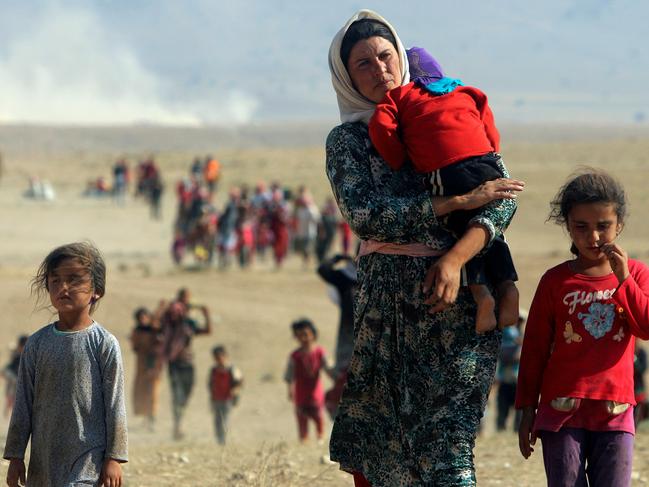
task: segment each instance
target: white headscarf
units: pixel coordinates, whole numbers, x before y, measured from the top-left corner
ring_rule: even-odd
[[[405,49],[394,28],[380,15],[370,10],[360,10],[349,19],[344,26],[336,35],[331,44],[329,52],[329,66],[332,77],[332,83],[336,93],[342,122],[351,122],[362,121],[367,124],[375,109],[376,104],[365,97],[354,87],[346,67],[341,58],[340,53],[343,37],[353,22],[367,18],[381,22],[392,32],[397,44],[397,52],[399,56],[401,73],[402,74],[401,85],[409,83],[409,67]]]

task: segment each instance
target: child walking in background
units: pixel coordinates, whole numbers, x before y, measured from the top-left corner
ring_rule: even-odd
[[[416,171],[430,174],[433,196],[464,195],[489,180],[509,177],[499,154],[499,135],[485,94],[476,88],[464,86],[460,80],[444,77],[440,65],[425,49],[414,47],[407,51],[412,82],[389,91],[378,105],[368,125],[372,143],[384,160],[395,170],[400,169],[407,159],[411,160]],[[518,279],[509,249],[502,235],[496,235],[490,247],[481,255],[474,257],[464,266],[463,284],[468,286],[477,305],[476,332],[481,333],[500,327],[515,325],[518,319],[519,294],[514,282]],[[478,209],[473,211],[454,211],[446,218],[447,226],[459,239],[470,225],[477,224],[493,229],[493,225]],[[498,294],[498,320],[495,314],[496,302],[486,284],[493,284]]]
[[[12,351],[11,359],[2,372],[2,375],[6,381],[5,388],[5,406],[4,415],[9,416],[12,412],[15,401],[17,380],[20,362],[23,351],[28,338],[28,335],[21,335],[18,339],[16,349]]]
[[[133,388],[133,411],[135,416],[144,416],[145,425],[150,432],[154,430],[158,409],[160,387],[163,364],[162,348],[163,340],[160,324],[161,317],[167,305],[163,299],[154,313],[143,307],[137,309],[134,314],[135,326],[130,337],[132,349],[136,356],[136,373]]]
[[[635,338],[649,339],[649,267],[629,257],[616,240],[623,228],[626,209],[624,190],[611,176],[601,171],[590,170],[572,178],[561,189],[552,203],[551,219],[565,226],[572,240],[571,250],[575,258],[550,269],[541,278],[529,312],[520,363],[516,407],[523,410],[519,433],[520,451],[525,458],[530,457],[537,435],[541,439],[548,486],[628,487],[631,481],[634,434],[633,406],[634,402],[633,363]]]
[[[324,398],[324,391],[320,375],[322,369],[332,377],[333,371],[328,362],[324,348],[316,344],[317,336],[317,330],[312,322],[307,319],[300,319],[292,324],[293,335],[300,346],[290,355],[285,375],[285,380],[288,385],[288,392],[289,400],[293,401],[298,425],[299,440],[304,443],[308,437],[308,419],[314,420],[318,442],[322,442],[324,425],[323,420]]]
[[[498,386],[496,401],[497,410],[496,423],[496,427],[497,431],[505,431],[510,411],[514,409],[518,374],[522,340],[522,333],[525,322],[527,318],[527,312],[521,309],[517,326],[508,327],[503,330],[500,351],[497,364],[496,373],[496,379]],[[520,410],[514,410],[513,430],[517,432],[520,421]]]
[[[240,389],[243,384],[243,378],[240,370],[230,363],[228,354],[226,348],[222,345],[218,345],[213,348],[212,353],[215,364],[212,368],[210,374],[209,387],[211,398],[212,411],[214,415],[215,432],[218,443],[222,445],[226,444],[226,435],[228,431],[228,419],[231,408],[238,403]]]
[[[634,392],[636,404],[634,411],[634,421],[636,428],[639,423],[647,418],[648,412],[647,394],[644,375],[646,372],[648,364],[647,354],[640,342],[636,341],[634,355]]]
[[[20,483],[35,486],[97,485],[107,487],[120,487],[122,480],[121,463],[127,461],[127,433],[122,360],[118,340],[90,316],[105,292],[105,264],[98,250],[87,243],[73,243],[56,248],[42,262],[32,284],[32,289],[42,295],[46,293],[59,318],[30,336],[26,344],[18,372],[16,400],[7,436],[4,458],[10,460],[6,481],[9,487],[16,487]],[[24,454],[31,436],[30,467],[25,479]]]

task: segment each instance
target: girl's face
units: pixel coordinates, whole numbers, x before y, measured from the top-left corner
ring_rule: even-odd
[[[605,261],[606,257],[601,248],[603,244],[613,242],[622,229],[622,222],[618,221],[615,205],[611,203],[598,202],[578,204],[573,207],[568,215],[567,224],[568,231],[573,242],[579,253],[579,257],[594,262]]]
[[[380,103],[387,91],[400,86],[402,76],[399,56],[395,48],[389,40],[379,36],[375,36],[357,42],[351,49],[347,67],[351,80],[358,91],[369,100],[375,103]]]
[[[68,314],[81,312],[86,308],[89,309],[94,300],[98,298],[94,293],[91,277],[89,271],[80,264],[77,259],[64,259],[59,264],[47,277],[47,283],[48,291],[52,305],[60,313]]]
[[[315,341],[315,336],[312,330],[308,328],[303,328],[294,332],[294,336],[301,346],[307,346],[311,344]]]

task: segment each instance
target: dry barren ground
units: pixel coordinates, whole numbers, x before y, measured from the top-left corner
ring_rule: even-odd
[[[351,485],[350,478],[325,461],[326,445],[297,445],[294,420],[281,377],[287,355],[294,346],[287,326],[293,319],[306,314],[320,327],[322,344],[332,350],[338,313],[312,268],[306,269],[295,259],[289,261],[285,269],[276,272],[269,263],[258,263],[248,271],[193,270],[190,266],[178,269],[170,265],[169,252],[174,205],[172,186],[187,169],[195,153],[216,153],[225,167],[224,185],[279,179],[289,185],[308,184],[320,202],[330,192],[323,171],[324,148],[311,140],[306,147],[298,135],[281,138],[256,135],[255,143],[246,145],[239,139],[220,145],[211,144],[210,133],[151,129],[132,133],[125,129],[60,129],[0,128],[0,144],[4,144],[4,170],[0,184],[0,363],[8,360],[10,346],[18,333],[34,331],[52,317],[48,310],[34,310],[34,300],[29,296],[28,283],[40,259],[55,245],[89,237],[105,252],[109,266],[107,294],[95,316],[116,334],[122,346],[129,388],[132,382],[134,360],[128,342],[132,310],[141,305],[153,307],[160,298],[171,298],[180,286],[191,288],[196,302],[207,304],[218,317],[213,337],[195,339],[197,382],[186,419],[187,440],[172,442],[167,383],[163,383],[160,416],[155,433],[147,432],[138,418],[130,417],[131,460],[124,468],[127,486],[290,486],[329,487]],[[550,199],[575,165],[587,163],[612,170],[624,183],[628,192],[631,212],[621,242],[633,256],[649,261],[649,227],[644,218],[649,209],[649,160],[649,142],[644,131],[549,132],[538,129],[512,131],[503,151],[512,174],[529,183],[508,236],[519,270],[523,305],[528,305],[541,272],[567,257],[568,242],[561,229],[545,222]],[[110,174],[110,165],[117,156],[141,157],[156,149],[167,185],[163,222],[150,221],[143,203],[129,199],[123,208],[108,200],[91,200],[80,197],[87,179]],[[475,451],[479,485],[544,486],[540,451],[525,463],[519,455],[514,434],[494,434],[491,414]],[[247,379],[241,403],[232,414],[230,444],[223,449],[214,444],[205,384],[210,363],[209,349],[217,342],[225,344]],[[50,178],[58,193],[57,201],[46,203],[22,199],[28,174]],[[642,428],[637,437],[634,485],[644,485],[649,478],[649,433]],[[0,420],[0,439],[5,435],[7,420]],[[6,464],[1,463],[0,477],[4,477]]]

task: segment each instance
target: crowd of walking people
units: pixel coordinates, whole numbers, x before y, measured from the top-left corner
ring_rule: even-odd
[[[281,267],[289,253],[293,252],[300,257],[306,267],[314,259],[321,263],[336,246],[336,237],[339,236],[341,250],[348,255],[352,249],[352,234],[348,225],[341,219],[336,205],[331,197],[319,209],[306,186],[299,186],[295,191],[277,182],[260,181],[252,188],[244,185],[230,187],[223,205],[217,205],[215,195],[220,172],[219,167],[209,169],[214,159],[209,157],[201,164],[201,158],[195,159],[190,168],[190,174],[177,183],[176,192],[178,202],[172,247],[173,261],[179,265],[189,253],[199,263],[208,265],[215,263],[222,269],[228,268],[235,262],[242,268],[249,267],[255,259],[265,260],[271,257],[277,269]]]

